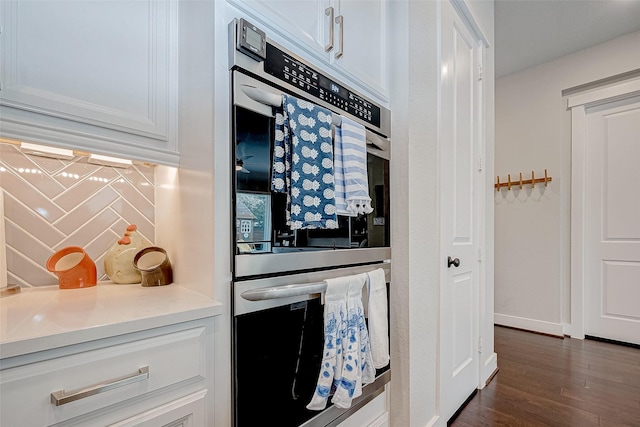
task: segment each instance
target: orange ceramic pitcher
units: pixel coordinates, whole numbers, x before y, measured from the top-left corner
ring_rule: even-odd
[[[95,263],[84,250],[83,248],[76,246],[70,246],[59,250],[52,255],[46,262],[46,268],[51,272],[58,276],[60,289],[72,289],[95,286],[97,283],[97,272]]]

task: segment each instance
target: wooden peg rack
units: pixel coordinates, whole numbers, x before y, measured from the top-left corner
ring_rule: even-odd
[[[533,170],[531,173],[531,179],[523,180],[523,176],[521,172],[519,175],[519,179],[514,181],[511,180],[511,176],[509,173],[507,182],[501,182],[498,175],[495,185],[496,191],[500,191],[500,187],[508,187],[508,190],[511,190],[512,186],[516,186],[522,189],[524,185],[531,185],[532,189],[536,183],[544,183],[545,188],[551,180],[552,182],[552,178],[548,176],[546,168],[544,171],[544,177],[536,178]]]

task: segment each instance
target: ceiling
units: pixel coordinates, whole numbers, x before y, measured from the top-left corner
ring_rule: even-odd
[[[495,59],[496,77],[501,77],[557,58],[582,49],[640,30],[640,0],[495,0]],[[634,54],[640,55],[640,47]]]

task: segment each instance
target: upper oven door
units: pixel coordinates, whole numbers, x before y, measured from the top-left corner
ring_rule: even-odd
[[[282,92],[275,88],[242,73],[234,70],[233,101],[233,151],[234,173],[233,208],[235,247],[234,277],[241,277],[277,273],[294,270],[372,262],[390,258],[389,166],[390,148],[389,141],[367,130],[367,164],[369,192],[374,210],[371,214],[354,217],[338,216],[339,228],[328,230],[319,229],[290,231],[285,215],[287,201],[285,194],[271,192],[271,172],[274,132],[274,106],[281,101]],[[278,256],[284,253],[294,258]]]

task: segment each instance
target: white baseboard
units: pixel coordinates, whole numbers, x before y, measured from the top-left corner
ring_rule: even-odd
[[[496,313],[494,313],[494,323],[497,325],[505,326],[543,333],[563,337],[564,333],[563,323],[556,323],[507,315]]]

